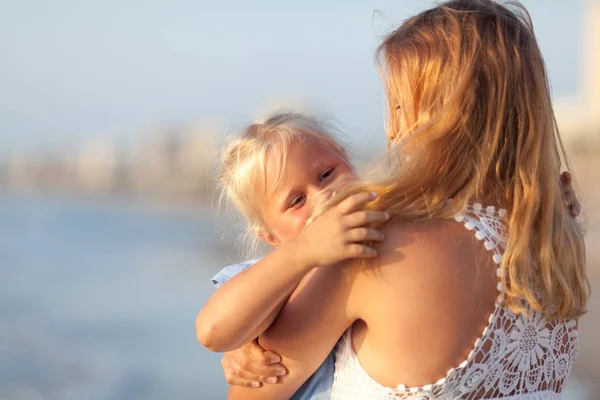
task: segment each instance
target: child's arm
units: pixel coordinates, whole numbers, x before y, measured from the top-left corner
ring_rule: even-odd
[[[229,265],[221,270],[211,279],[211,283],[218,289],[234,277],[236,276],[258,262],[260,260],[250,260],[240,264]],[[286,299],[276,306],[261,325],[258,329],[262,333],[272,323],[285,303],[287,296]]]
[[[281,376],[285,375],[287,372],[286,368],[280,363],[281,357],[276,353],[263,349],[257,342],[257,338],[250,342],[234,350],[228,352],[224,352],[221,363],[224,373],[225,378],[229,385],[252,387],[256,388],[269,383],[273,384],[278,382]],[[222,269],[215,275],[211,278],[211,282],[215,288],[219,288],[232,278],[255,264],[259,260],[250,260],[242,263],[230,265]]]
[[[314,268],[332,264],[350,258],[375,257],[376,253],[372,248],[358,243],[383,239],[381,232],[367,227],[371,224],[386,221],[389,217],[387,213],[378,211],[358,211],[367,203],[375,199],[372,193],[360,193],[349,197],[336,206],[326,212],[305,228],[296,240],[283,244],[253,266],[234,277],[212,295],[198,315],[196,322],[196,331],[198,340],[209,349],[217,352],[226,351],[237,348],[249,342],[261,334],[273,321],[284,303],[303,277]]]
[[[196,320],[196,331],[198,339],[203,345],[213,351],[220,352],[232,350],[255,339],[275,318],[287,297],[305,273],[306,263],[294,248],[295,244],[282,245],[282,246],[252,266],[229,280],[212,295],[200,312]],[[269,289],[269,293],[264,292]]]
[[[256,259],[257,260],[251,260],[238,264],[230,265],[220,270],[211,280],[211,282],[216,289],[220,288],[231,279],[247,269],[258,262],[260,260]],[[274,320],[285,303],[285,300],[275,307],[275,308],[266,319],[259,329],[262,333],[272,322]],[[262,325],[266,325],[263,329]]]
[[[281,354],[282,362],[288,369],[289,373],[281,378],[276,385],[263,385],[259,388],[247,388],[239,386],[230,386],[227,399],[232,400],[278,400],[289,399],[318,368],[324,361],[346,329],[356,320],[362,316],[360,305],[361,291],[355,289],[356,276],[361,269],[361,265],[345,265],[343,270],[339,268],[318,268],[301,282],[276,320],[258,339],[260,345]]]

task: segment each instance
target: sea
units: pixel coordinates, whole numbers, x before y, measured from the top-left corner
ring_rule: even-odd
[[[203,348],[195,338],[194,323],[196,315],[212,291],[209,278],[227,258],[214,252],[219,247],[221,234],[214,214],[209,208],[191,213],[167,213],[144,210],[111,202],[85,201],[79,199],[2,196],[0,200],[0,400],[112,400],[221,399],[226,397],[226,383],[220,368],[220,356]]]
[[[220,366],[221,355],[206,350],[196,341],[194,329],[195,316],[213,290],[209,279],[221,266],[236,261],[236,251],[222,239],[230,229],[209,205],[184,212],[167,212],[113,201],[45,196],[21,196],[0,194],[0,400],[149,400],[226,399],[226,384]],[[592,399],[584,386],[573,380],[564,399]]]

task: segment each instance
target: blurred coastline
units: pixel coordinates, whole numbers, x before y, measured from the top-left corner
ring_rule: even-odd
[[[119,145],[108,140],[99,141],[94,139],[74,150],[59,150],[9,154],[0,160],[0,189],[23,194],[42,194],[47,193],[80,196],[133,199],[140,198],[175,201],[207,202],[214,175],[218,150],[211,132],[204,127],[182,125],[148,131],[137,141],[129,145]]]

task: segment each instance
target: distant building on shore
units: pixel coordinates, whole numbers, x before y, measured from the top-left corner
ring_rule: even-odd
[[[145,141],[130,148],[125,156],[126,186],[136,193],[160,196],[164,194],[177,197],[194,197],[204,195],[210,188],[207,179],[207,173],[215,166],[217,149],[210,135],[210,131],[206,126],[193,126],[173,127],[156,131]]]
[[[100,141],[96,140],[84,145],[74,157],[74,164],[72,165],[74,181],[73,184],[87,191],[98,193],[107,193],[111,191],[115,188],[117,180],[118,156],[118,151],[112,142],[106,141]]]
[[[6,171],[5,184],[8,188],[20,191],[27,191],[27,192],[35,190],[37,186],[36,181],[37,172],[39,169],[39,159],[30,155],[18,153],[13,153],[8,159],[6,165]]]

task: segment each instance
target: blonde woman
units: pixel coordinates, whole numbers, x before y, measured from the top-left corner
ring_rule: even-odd
[[[324,360],[342,336],[336,352],[335,374],[331,397],[335,399],[559,399],[578,352],[577,320],[585,311],[587,296],[583,239],[579,227],[564,207],[557,175],[566,159],[554,121],[545,67],[526,11],[517,8],[513,11],[490,0],[459,0],[444,3],[413,17],[388,36],[379,49],[389,104],[388,139],[403,143],[390,149],[398,164],[384,180],[354,185],[339,195],[305,231],[303,246],[319,246],[319,220],[336,219],[336,200],[358,192],[373,191],[380,195],[369,207],[389,212],[393,219],[382,226],[386,241],[376,245],[377,260],[319,267],[306,263],[306,273],[312,272],[293,292],[274,323],[258,339],[263,348],[279,353],[289,372],[277,385],[266,385],[257,389],[232,386],[228,396],[233,399],[288,399]]]

